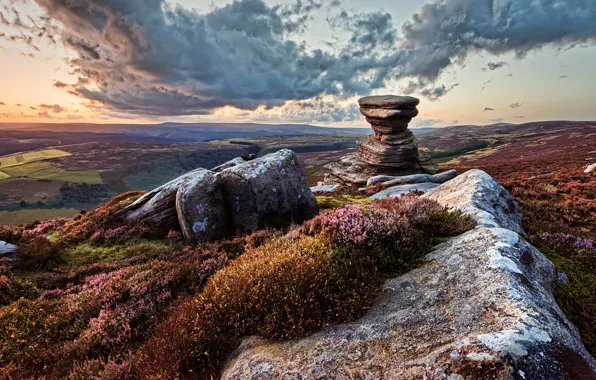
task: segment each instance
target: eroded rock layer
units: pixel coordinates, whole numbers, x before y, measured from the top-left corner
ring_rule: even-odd
[[[357,154],[343,157],[339,162],[330,163],[325,167],[330,171],[327,180],[361,185],[366,183],[368,177],[379,175],[402,175],[422,173],[436,174],[439,170],[427,154],[421,154],[418,149],[418,144],[415,136],[408,128],[409,122],[418,115],[417,107],[419,100],[413,97],[388,95],[366,97],[359,99],[360,111],[372,128],[374,133],[360,141]]]

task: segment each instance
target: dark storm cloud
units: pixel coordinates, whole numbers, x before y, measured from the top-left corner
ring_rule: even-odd
[[[482,68],[482,71],[493,71],[508,65],[508,63],[506,62],[489,62],[486,67]]]
[[[74,73],[90,81],[69,86],[66,90],[112,112],[165,116],[176,115],[207,114],[217,107],[230,105],[243,109],[254,109],[261,105],[268,108],[285,104],[289,100],[305,100],[328,94],[343,97],[367,94],[395,79],[409,79],[408,89],[431,99],[438,99],[454,87],[437,83],[441,74],[454,65],[463,64],[469,55],[481,52],[497,56],[510,52],[522,59],[528,52],[551,46],[566,49],[579,44],[592,43],[596,36],[596,1],[578,0],[561,5],[561,0],[442,0],[427,4],[396,32],[390,15],[384,12],[363,13],[343,12],[328,18],[332,27],[342,29],[346,39],[332,53],[310,48],[294,39],[314,13],[329,8],[321,2],[305,0],[283,6],[269,6],[261,0],[239,0],[203,14],[158,0],[34,0],[47,11],[48,19],[34,24],[38,28],[58,22],[63,26],[61,41],[77,53],[78,57],[69,61]],[[24,30],[20,25],[33,26],[12,14],[7,22]],[[56,35],[48,29],[40,38]]]

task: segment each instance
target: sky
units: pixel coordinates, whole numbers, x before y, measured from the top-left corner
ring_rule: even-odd
[[[265,0],[212,1],[208,0],[0,0],[0,122],[93,122],[97,123],[220,122],[299,123],[343,127],[367,125],[357,109],[358,97],[379,94],[411,95],[421,98],[419,117],[412,121],[411,127],[439,127],[460,124],[518,123],[545,120],[596,120],[596,97],[594,71],[596,60],[596,3],[592,0]]]

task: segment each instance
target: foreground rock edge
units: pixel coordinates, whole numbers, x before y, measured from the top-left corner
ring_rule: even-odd
[[[352,323],[336,325],[308,337],[288,342],[270,342],[254,337],[245,339],[241,347],[229,358],[222,379],[325,378],[351,377],[402,379],[417,378],[460,378],[477,378],[488,376],[499,379],[518,378],[596,378],[596,362],[583,347],[577,330],[567,319],[556,303],[553,294],[556,273],[553,264],[518,234],[522,231],[520,210],[509,194],[487,174],[473,169],[423,195],[451,208],[457,208],[474,217],[478,224],[475,229],[442,244],[426,257],[427,262],[418,269],[387,282],[371,309],[360,319]]]

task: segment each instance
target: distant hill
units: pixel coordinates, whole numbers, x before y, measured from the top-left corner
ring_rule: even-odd
[[[335,128],[316,126],[305,124],[266,124],[244,123],[174,123],[152,124],[103,124],[81,123],[33,123],[29,124],[7,123],[0,123],[0,130],[6,131],[10,130],[15,131],[66,133],[83,133],[106,134],[122,136],[139,137],[142,141],[185,142],[195,142],[236,138],[288,135],[309,135],[316,134],[325,135],[346,134],[365,135],[371,133],[371,128]],[[415,134],[428,133],[436,128],[413,128]]]
[[[456,157],[463,161],[477,162],[481,157],[483,162],[489,160],[511,160],[516,161],[523,157],[535,159],[539,156],[549,156],[567,154],[571,155],[596,151],[596,121],[545,121],[520,124],[498,124],[483,126],[465,125],[442,128],[422,135],[418,137],[419,143],[422,148],[429,150],[434,158],[441,162],[445,162]]]

